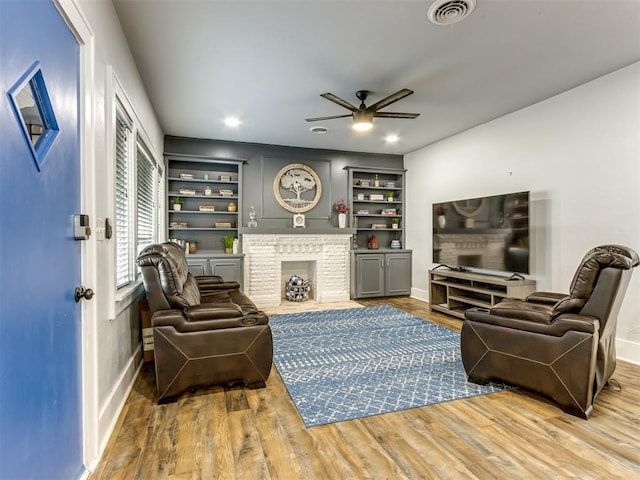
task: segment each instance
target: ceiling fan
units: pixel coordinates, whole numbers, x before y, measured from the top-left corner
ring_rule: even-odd
[[[333,94],[328,93],[321,94],[322,97],[339,105],[351,111],[353,113],[341,115],[307,118],[306,121],[311,122],[340,118],[353,117],[353,129],[360,131],[367,131],[373,127],[373,117],[415,119],[421,114],[417,113],[391,112],[380,112],[381,109],[406,97],[414,93],[411,89],[402,89],[367,107],[365,101],[371,92],[367,90],[358,90],[355,95],[362,103],[357,107]]]

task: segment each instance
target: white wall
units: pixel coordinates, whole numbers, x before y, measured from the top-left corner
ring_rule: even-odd
[[[623,244],[640,251],[640,62],[627,67],[539,103],[464,132],[406,155],[407,181],[407,247],[413,249],[413,296],[427,300],[427,270],[432,268],[432,203],[504,193],[531,190],[532,255],[531,277],[538,281],[537,289],[566,292],[581,257],[593,246],[608,243]],[[618,324],[617,335],[618,357],[640,363],[640,267],[635,273],[624,302]]]
[[[91,186],[95,195],[96,217],[114,219],[114,175],[113,138],[108,122],[111,117],[113,80],[114,73],[132,105],[150,143],[149,147],[161,155],[163,150],[163,134],[145,90],[134,62],[111,1],[77,0],[78,4],[94,34],[95,44],[95,64],[93,70],[93,81],[95,100],[93,105],[95,153],[95,184]],[[114,247],[115,239],[97,241],[97,284],[92,287],[97,294],[92,301],[97,302],[96,330],[97,334],[96,366],[98,381],[97,390],[99,417],[97,434],[101,452],[104,447],[142,361],[140,349],[140,331],[136,296],[131,297],[128,302],[115,303]]]

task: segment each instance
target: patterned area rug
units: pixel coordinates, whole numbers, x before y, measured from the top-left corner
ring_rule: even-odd
[[[490,384],[482,386],[467,382],[460,355],[458,333],[389,306],[383,306],[277,315],[270,318],[274,341],[274,362],[306,426],[314,426],[358,418],[495,392],[510,388],[502,384]]]

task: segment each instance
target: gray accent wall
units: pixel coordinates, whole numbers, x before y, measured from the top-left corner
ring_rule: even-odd
[[[276,174],[285,166],[292,163],[302,163],[313,169],[321,180],[322,186],[322,195],[318,204],[311,210],[305,213],[307,227],[315,228],[338,227],[338,220],[333,205],[341,198],[347,201],[348,195],[348,174],[344,166],[364,166],[394,168],[403,168],[403,155],[387,155],[281,146],[262,144],[166,136],[164,144],[165,154],[183,154],[222,158],[246,159],[246,163],[243,168],[242,210],[243,228],[249,218],[249,209],[253,205],[256,211],[259,228],[286,228],[292,226],[292,213],[287,211],[278,204],[273,193],[273,184]]]

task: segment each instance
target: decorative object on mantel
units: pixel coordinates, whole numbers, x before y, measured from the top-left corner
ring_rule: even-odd
[[[257,228],[258,224],[256,220],[256,213],[253,204],[250,208],[249,215],[249,219],[250,219],[247,225],[250,228]]]
[[[299,163],[294,163],[283,167],[277,174],[275,178],[273,187],[275,196],[278,203],[286,210],[293,213],[303,213],[308,211],[315,207],[320,199],[322,191],[321,181],[315,171],[306,165]],[[287,196],[287,192],[293,193],[296,197]],[[311,200],[308,192],[315,192]]]
[[[335,205],[335,209],[338,213],[339,228],[346,228],[346,215],[349,211],[349,207],[346,204],[342,198]]]
[[[376,250],[379,249],[379,242],[376,236],[374,235],[372,235],[369,240],[368,245],[368,249]]]
[[[293,228],[305,228],[305,215],[301,214],[294,214],[293,217]]]
[[[225,248],[225,253],[229,254],[233,253],[233,249],[235,237],[231,235],[227,235],[222,238]]]

